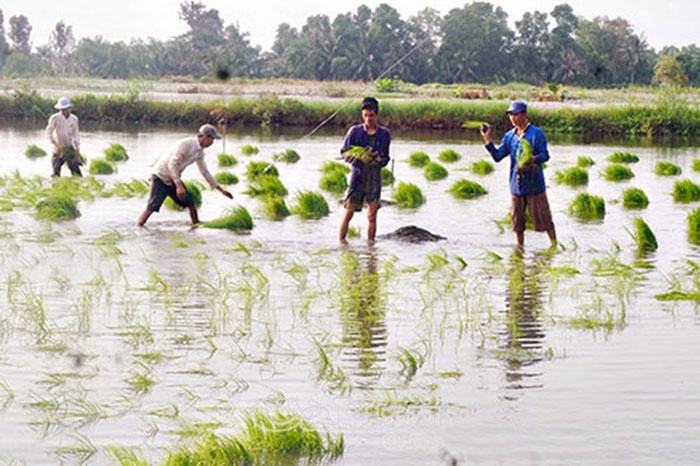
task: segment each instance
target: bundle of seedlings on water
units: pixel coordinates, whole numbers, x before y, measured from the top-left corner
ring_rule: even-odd
[[[466,179],[461,179],[453,184],[449,191],[458,199],[471,199],[487,194],[487,191],[484,187],[477,183]]]
[[[565,184],[569,186],[580,186],[588,184],[588,172],[584,169],[577,166],[566,169],[562,171],[557,171],[555,174],[555,179],[558,183]]]
[[[202,196],[201,189],[199,184],[195,182],[185,181],[184,183],[185,187],[193,201],[196,207],[200,207],[202,204]],[[171,210],[181,211],[183,208],[177,204],[169,197],[167,197],[163,205],[167,208]]]
[[[577,162],[577,166],[583,168],[587,168],[592,166],[595,165],[595,162],[591,157],[587,156],[579,156]]]
[[[264,175],[279,176],[279,173],[277,169],[274,165],[267,162],[259,161],[250,161],[247,166],[247,170],[246,174],[249,181],[252,181],[259,176]]]
[[[382,186],[389,186],[395,183],[395,177],[392,171],[386,167],[382,167],[381,172],[381,182]]]
[[[291,214],[283,198],[274,196],[271,196],[264,199],[264,211],[268,219],[275,221],[279,221],[282,220]]]
[[[623,207],[627,209],[642,209],[646,208],[649,204],[649,200],[647,196],[643,190],[639,188],[630,188],[623,191]]]
[[[325,174],[329,174],[338,171],[344,174],[347,174],[351,172],[351,168],[348,164],[331,161],[326,161],[323,165],[321,171]]]
[[[696,208],[689,213],[687,217],[688,229],[688,237],[689,241],[693,244],[700,244],[700,208]]]
[[[224,185],[234,185],[238,183],[239,179],[237,175],[231,172],[227,171],[221,171],[214,174],[215,179],[219,184]]]
[[[317,219],[328,215],[330,211],[328,204],[322,194],[311,191],[302,191],[297,193],[295,200],[296,203],[292,210],[292,213],[297,214],[304,219]]]
[[[700,200],[700,185],[699,185],[688,179],[675,181],[674,185],[673,194],[674,201],[684,203],[694,202]]]
[[[608,161],[612,163],[636,163],[639,161],[639,157],[635,154],[629,152],[617,151],[607,157]]]
[[[697,159],[693,161],[692,167],[693,171],[698,172],[700,172],[700,159]]]
[[[217,155],[218,161],[218,166],[221,167],[230,167],[235,166],[238,162],[234,155],[223,153],[221,153]]]
[[[254,155],[259,153],[259,148],[256,146],[250,144],[246,144],[241,147],[241,153],[244,155],[249,156]]]
[[[424,177],[430,181],[434,181],[443,179],[448,176],[448,170],[443,166],[435,162],[429,162],[424,169]]]
[[[138,179],[134,179],[129,182],[116,182],[112,189],[105,193],[106,198],[107,197],[114,195],[124,198],[130,198],[144,195],[149,192],[149,185],[146,181]]]
[[[658,244],[655,236],[653,232],[646,222],[641,217],[637,217],[635,220],[635,233],[632,235],[640,253],[652,252],[658,250]]]
[[[635,176],[631,169],[625,166],[618,163],[614,163],[606,167],[603,173],[604,180],[613,181],[621,181],[630,179]]]
[[[109,175],[115,173],[115,168],[113,164],[104,159],[99,158],[95,158],[90,161],[89,168],[89,173],[95,175]]]
[[[37,202],[35,206],[35,217],[38,219],[57,221],[74,219],[80,216],[81,214],[74,199],[67,194],[63,193],[52,193],[47,197]]]
[[[461,155],[453,149],[447,149],[443,151],[438,155],[438,160],[445,163],[451,163],[459,161],[461,159]]]
[[[409,155],[408,163],[411,167],[420,168],[424,167],[430,161],[430,157],[424,152],[417,151],[419,152],[414,152]]]
[[[25,156],[28,158],[38,158],[43,157],[47,155],[47,152],[41,148],[36,145],[32,144],[33,145],[29,145],[25,151]]]
[[[374,159],[374,155],[371,147],[351,146],[347,151],[343,152],[343,156],[347,158],[352,158],[360,161],[366,164],[371,163]]]
[[[208,228],[223,229],[238,231],[248,231],[252,230],[254,226],[252,218],[250,214],[245,207],[241,206],[229,208],[226,214],[216,219],[203,223],[203,226]]]
[[[603,219],[605,215],[605,200],[601,197],[585,193],[581,193],[573,200],[569,207],[570,214],[579,220],[586,221]]]
[[[288,191],[281,181],[278,176],[267,174],[265,175],[260,175],[250,182],[247,189],[244,193],[254,197],[261,196],[271,196],[282,197],[287,195]]]
[[[345,191],[348,187],[347,176],[342,171],[336,170],[322,176],[319,182],[321,189],[331,192],[336,193],[341,193]]]
[[[471,164],[471,172],[481,175],[486,175],[492,173],[495,169],[494,164],[487,160],[480,160]]]
[[[425,199],[422,192],[418,186],[414,184],[400,181],[393,195],[393,197],[399,207],[406,208],[414,208],[422,205],[425,201]]]
[[[129,159],[127,152],[124,146],[118,143],[111,143],[104,151],[105,159],[110,162],[116,162],[125,161]]]
[[[278,161],[289,163],[295,163],[299,161],[301,157],[294,149],[289,148],[281,152],[273,155],[273,160]]]
[[[654,171],[656,175],[663,176],[674,176],[681,175],[682,171],[681,167],[671,162],[665,161],[659,161],[655,163]]]

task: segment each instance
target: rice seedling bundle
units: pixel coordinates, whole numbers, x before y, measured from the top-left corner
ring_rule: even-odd
[[[626,164],[631,163],[635,163],[639,162],[639,157],[635,154],[629,152],[617,151],[607,157],[608,161],[612,163],[624,163]]]
[[[629,188],[623,192],[623,207],[629,209],[642,209],[646,208],[649,204],[649,200],[647,196],[643,190],[639,188]]]
[[[518,150],[516,155],[517,165],[518,168],[522,168],[529,162],[532,157],[532,148],[531,144],[527,140],[523,138],[520,142],[520,146]]]
[[[295,163],[299,161],[301,157],[295,149],[288,148],[282,152],[273,155],[273,160],[278,161],[289,163]]]
[[[198,184],[190,181],[184,181],[185,188],[186,188],[196,207],[200,207],[202,204],[202,195],[201,190]],[[163,202],[165,207],[171,210],[176,210],[178,211],[185,210],[176,203],[169,197]]]
[[[342,172],[343,174],[347,174],[351,172],[350,166],[346,164],[333,161],[326,161],[323,165],[321,170],[323,174],[328,174],[333,172],[338,171]]]
[[[387,186],[392,185],[395,181],[395,177],[392,171],[386,167],[382,167],[381,172],[382,186]]]
[[[241,147],[241,153],[244,155],[249,156],[254,155],[259,153],[259,148],[256,146],[250,144],[246,144]]]
[[[576,186],[587,185],[589,180],[588,176],[588,172],[584,169],[577,166],[566,169],[562,171],[557,171],[555,174],[555,178],[558,183],[565,184],[571,186]]]
[[[441,162],[450,163],[456,162],[460,160],[462,156],[458,152],[453,149],[447,149],[439,153],[438,158]]]
[[[429,162],[424,168],[424,174],[425,178],[431,181],[441,180],[448,176],[448,170],[443,166],[435,162]]]
[[[248,180],[252,181],[259,176],[264,175],[279,176],[279,173],[277,169],[274,165],[267,162],[257,161],[250,161],[247,166],[247,176]]]
[[[238,162],[234,155],[223,153],[221,153],[217,155],[218,161],[218,166],[221,167],[230,167],[235,166]]]
[[[37,202],[35,206],[35,218],[55,221],[68,220],[78,218],[81,214],[74,199],[65,193],[55,193]]]
[[[665,161],[658,161],[655,165],[654,169],[655,173],[660,176],[676,176],[681,174],[682,172],[681,168],[677,165],[671,162]]]
[[[97,158],[91,160],[89,166],[89,173],[95,175],[109,175],[114,173],[115,169],[113,165],[108,161],[104,159]]]
[[[700,172],[700,159],[697,159],[693,161],[692,167],[693,171],[698,172]]]
[[[430,160],[430,157],[426,153],[422,152],[415,152],[410,154],[408,162],[411,167],[420,168],[424,167]]]
[[[655,236],[653,232],[646,222],[641,217],[635,218],[635,226],[636,232],[634,236],[635,241],[641,253],[642,252],[650,252],[658,249],[658,244]]]
[[[482,127],[487,125],[487,123],[482,121],[480,121],[466,120],[461,126],[466,129],[477,130],[481,130]]]
[[[116,162],[125,161],[129,159],[127,152],[124,146],[118,143],[111,143],[104,151],[105,159],[110,162]]]
[[[328,215],[330,211],[327,202],[322,194],[311,191],[303,191],[296,194],[296,204],[292,211],[293,213],[297,214],[304,219],[317,219]]]
[[[579,156],[577,162],[577,166],[583,168],[587,168],[592,166],[595,165],[595,162],[591,157],[587,156]]]
[[[371,162],[374,158],[372,150],[370,147],[352,146],[348,150],[343,153],[343,156],[353,158],[367,164]]]
[[[689,213],[687,217],[688,229],[688,237],[689,241],[693,244],[700,244],[700,208],[696,208]]]
[[[273,196],[280,197],[287,196],[288,192],[286,188],[277,175],[266,174],[265,175],[261,175],[255,178],[248,186],[248,188],[244,193],[253,196]]]
[[[215,179],[219,184],[224,185],[233,185],[238,184],[239,180],[238,176],[233,173],[226,171],[221,171],[214,174]]]
[[[621,181],[630,179],[635,176],[631,169],[625,166],[618,163],[614,163],[606,167],[603,173],[604,180],[613,181]]]
[[[674,201],[684,203],[694,202],[700,200],[700,185],[699,185],[688,179],[675,181],[674,185],[673,194]]]
[[[487,194],[487,191],[484,187],[477,183],[466,179],[461,179],[454,183],[450,189],[450,193],[452,193],[456,198],[461,199],[471,199]]]
[[[484,175],[492,173],[495,169],[494,165],[490,161],[486,160],[480,160],[471,164],[471,171],[477,174]]]
[[[271,220],[278,221],[282,220],[291,214],[283,198],[274,196],[270,196],[265,199],[264,204],[264,211],[267,217]]]
[[[393,197],[399,207],[408,208],[414,208],[422,205],[425,201],[423,194],[419,187],[415,184],[403,182],[399,182],[395,192],[394,191]]]
[[[585,193],[581,193],[573,200],[569,207],[570,214],[576,218],[584,221],[602,219],[605,215],[605,200],[601,197]]]
[[[321,189],[331,192],[336,193],[341,193],[345,191],[348,187],[347,177],[346,174],[340,171],[336,170],[336,171],[323,175],[319,182]]]
[[[254,225],[251,215],[244,206],[240,206],[233,208],[229,208],[226,214],[214,220],[202,223],[204,227],[218,229],[225,229],[237,231],[249,231],[253,229]]]
[[[25,151],[25,156],[28,158],[36,158],[43,157],[47,155],[47,152],[41,148],[36,145],[32,144],[33,145],[29,145]]]

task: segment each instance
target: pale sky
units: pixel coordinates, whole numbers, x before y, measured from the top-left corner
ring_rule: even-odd
[[[186,32],[187,25],[177,17],[181,0],[102,1],[98,0],[4,0],[0,6],[4,13],[5,29],[9,30],[9,18],[14,15],[25,14],[32,26],[31,43],[35,46],[47,44],[51,32],[59,20],[70,26],[76,39],[99,36],[111,42],[150,37],[165,40]],[[511,27],[527,11],[550,12],[556,4],[568,3],[576,14],[590,20],[598,16],[621,17],[628,20],[636,33],[644,36],[648,44],[658,51],[666,45],[684,46],[694,43],[700,45],[700,33],[696,27],[700,4],[697,0],[586,0],[552,1],[494,0],[489,3],[503,8],[508,14]],[[362,3],[373,9],[380,3],[385,3],[396,9],[404,21],[429,5],[444,15],[452,9],[463,7],[467,2],[456,0],[386,0],[382,1],[328,0],[199,0],[209,8],[217,9],[225,25],[237,23],[241,31],[249,33],[250,44],[261,46],[264,52],[271,48],[278,25],[285,22],[300,30],[308,16],[325,13],[332,20],[340,13],[355,12]]]

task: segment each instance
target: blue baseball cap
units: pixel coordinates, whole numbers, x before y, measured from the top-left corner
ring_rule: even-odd
[[[506,114],[517,113],[527,113],[527,105],[525,102],[521,101],[515,101],[511,102]]]

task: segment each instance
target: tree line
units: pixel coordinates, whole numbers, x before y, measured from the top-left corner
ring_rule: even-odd
[[[444,15],[429,6],[406,20],[389,4],[381,4],[373,10],[365,5],[331,19],[325,15],[309,16],[301,29],[286,23],[279,24],[271,51],[262,51],[236,23],[226,25],[218,12],[199,1],[185,1],[179,5],[179,18],[188,26],[184,34],[165,41],[152,38],[110,42],[99,36],[76,40],[71,26],[59,21],[51,33],[47,44],[32,47],[30,20],[24,15],[10,16],[7,29],[0,9],[0,73],[9,77],[30,75],[77,76],[123,79],[187,76],[192,77],[291,78],[323,81],[393,79],[417,84],[432,83],[466,83],[499,84],[516,81],[537,85],[548,83],[595,87],[614,87],[663,83],[698,86],[700,82],[700,49],[694,44],[681,47],[667,47],[657,52],[622,18],[597,17],[590,20],[576,14],[568,4],[557,5],[551,12],[528,11],[510,28],[506,11],[487,2],[471,2]]]

